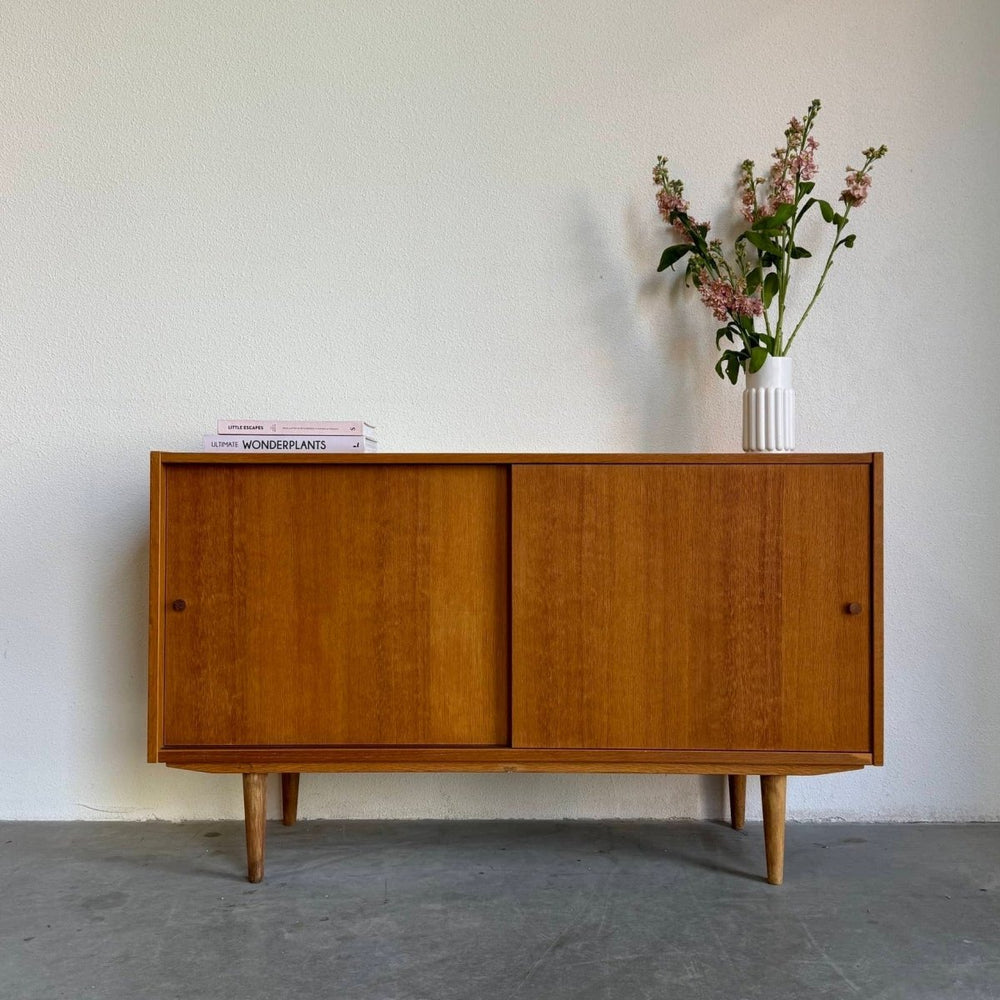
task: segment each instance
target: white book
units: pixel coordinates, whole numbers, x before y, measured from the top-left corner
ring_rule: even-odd
[[[377,453],[377,442],[372,438],[361,435],[231,435],[205,435],[203,439],[203,450],[207,452],[242,454],[318,454],[341,453]]]
[[[334,421],[293,421],[220,419],[217,423],[217,434],[222,435],[242,435],[247,436],[270,435],[297,436],[301,435],[318,436],[329,436],[351,435],[374,437],[374,426],[362,420]]]

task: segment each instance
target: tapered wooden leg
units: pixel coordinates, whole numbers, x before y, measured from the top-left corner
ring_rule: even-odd
[[[761,783],[765,846],[767,869],[767,881],[774,885],[780,885],[783,881],[786,793],[786,775],[761,775]]]
[[[290,826],[295,824],[297,816],[297,806],[300,774],[296,773],[281,773],[282,808],[282,821],[285,826]]]
[[[743,829],[745,820],[746,775],[729,775],[728,779],[731,822],[733,828],[737,830]]]
[[[264,867],[266,820],[266,773],[243,773],[243,783],[248,873],[248,880],[252,883],[262,882]]]

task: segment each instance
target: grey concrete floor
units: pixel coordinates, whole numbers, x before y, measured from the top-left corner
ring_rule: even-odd
[[[803,1000],[862,997],[866,1000],[998,1000],[1000,996],[1000,825],[788,825],[784,886],[766,885],[761,827],[752,823],[740,834],[719,823],[547,822],[304,822],[290,829],[270,822],[266,881],[254,887],[245,881],[242,824],[0,823],[0,996],[3,1000],[225,998],[244,1000],[321,997],[342,1000],[561,1000],[640,1000],[644,998]]]

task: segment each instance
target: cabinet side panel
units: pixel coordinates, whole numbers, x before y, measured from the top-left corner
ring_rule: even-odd
[[[163,533],[164,521],[164,481],[162,460],[159,453],[153,452],[150,457],[149,591],[147,713],[147,760],[155,763],[158,759],[158,751],[162,745],[163,643],[163,607],[164,561]]]
[[[872,542],[872,610],[871,633],[872,655],[872,745],[873,763],[881,766],[884,762],[884,699],[883,578],[883,453],[874,453],[872,457],[871,480]]]
[[[166,611],[165,742],[169,745],[504,745],[508,740],[507,469],[501,466],[249,465],[171,465],[167,489],[167,607],[175,598],[187,602],[184,612]]]

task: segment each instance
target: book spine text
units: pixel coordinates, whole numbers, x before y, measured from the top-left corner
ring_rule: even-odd
[[[260,436],[232,435],[205,435],[203,439],[203,450],[209,452],[248,453],[287,453],[372,453],[377,451],[377,445],[374,440],[361,435],[293,436],[264,435]]]
[[[223,435],[257,436],[263,435],[300,436],[329,436],[351,435],[373,437],[374,429],[371,425],[363,421],[276,421],[254,420],[218,420],[217,433]]]

